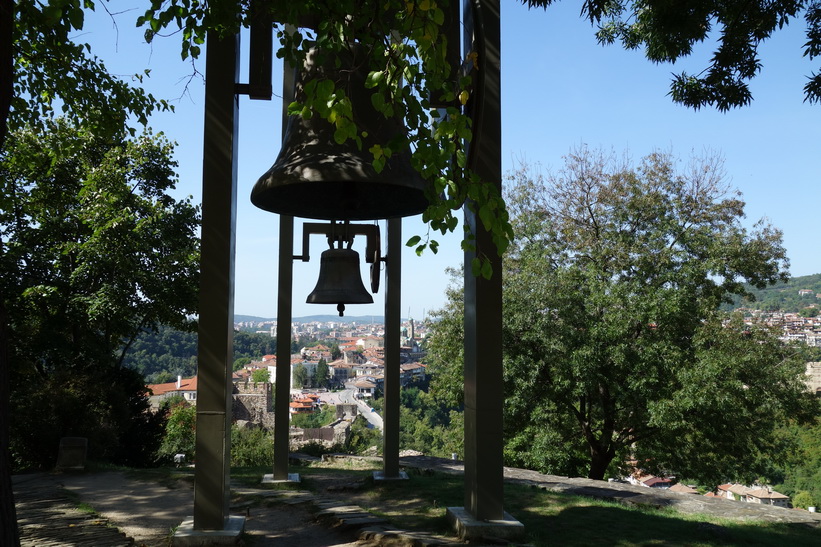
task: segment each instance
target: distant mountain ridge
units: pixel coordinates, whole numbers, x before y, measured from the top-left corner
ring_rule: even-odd
[[[302,323],[315,322],[359,323],[362,324],[375,323],[384,324],[384,316],[380,315],[354,316],[347,316],[339,317],[338,315],[329,314],[325,315],[318,315],[295,317],[291,320]],[[267,322],[276,321],[276,318],[266,318],[248,315],[234,314],[234,323],[245,322]]]
[[[814,274],[805,276],[793,277],[785,283],[779,283],[759,290],[751,286],[746,287],[755,297],[754,301],[735,297],[733,304],[725,307],[725,309],[736,309],[740,307],[745,307],[767,311],[799,312],[809,307],[821,307],[821,300],[815,296],[821,294],[821,274]]]

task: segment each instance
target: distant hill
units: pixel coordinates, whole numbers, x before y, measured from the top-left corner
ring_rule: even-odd
[[[821,307],[821,300],[815,296],[821,293],[821,273],[805,276],[795,277],[784,283],[780,283],[760,290],[752,287],[747,287],[755,297],[755,301],[740,298],[736,298],[733,304],[725,307],[727,309],[735,309],[741,307],[745,307],[767,311],[799,312],[804,309],[812,306]],[[804,295],[798,293],[803,290],[812,292]]]
[[[294,317],[292,321],[301,323],[316,322],[326,322],[357,323],[364,324],[371,323],[384,324],[384,316],[379,315],[355,316],[347,316],[340,317],[335,314],[330,314],[326,315],[314,315],[310,316]],[[234,322],[256,322],[275,321],[277,318],[264,318],[255,316],[235,314],[234,318]]]

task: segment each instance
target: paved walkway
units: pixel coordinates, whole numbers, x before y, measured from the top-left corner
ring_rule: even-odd
[[[54,482],[45,473],[14,476],[13,486],[20,538],[22,547],[46,547],[91,546],[123,547],[133,545],[133,540],[111,524],[109,520],[95,513],[79,509],[75,500],[71,499],[65,491],[57,488]]]

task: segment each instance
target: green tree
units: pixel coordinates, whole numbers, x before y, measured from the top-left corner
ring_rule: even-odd
[[[307,369],[302,363],[298,363],[293,369],[293,387],[300,388],[304,386],[308,383],[309,377]]]
[[[265,383],[269,382],[270,378],[270,374],[268,369],[257,369],[252,372],[251,377],[252,381],[256,383]]]
[[[646,2],[634,0],[615,0],[604,2],[583,2],[581,13],[596,29],[596,39],[602,44],[612,44],[618,41],[627,49],[642,50],[649,61],[656,63],[673,63],[692,54],[697,44],[713,40],[716,46],[705,68],[694,74],[683,72],[674,75],[669,94],[674,101],[695,109],[710,105],[724,111],[731,108],[748,105],[753,100],[748,84],[762,68],[757,49],[774,33],[802,15],[806,23],[806,38],[803,55],[813,60],[821,53],[821,6],[816,2],[784,1],[774,2],[734,0],[722,2]],[[812,73],[804,87],[805,100],[816,103],[821,99],[821,73]],[[555,0],[521,0],[528,5],[546,8]]]
[[[517,237],[505,259],[504,323],[506,411],[506,455],[509,463],[564,474],[603,478],[611,463],[633,455],[630,451],[652,457],[648,466],[671,468],[689,477],[706,479],[761,470],[764,453],[775,454],[774,426],[791,413],[806,417],[814,402],[804,396],[801,366],[768,330],[732,322],[723,326],[716,310],[731,294],[744,294],[744,281],[760,287],[786,276],[786,259],[779,231],[762,223],[751,233],[740,225],[744,204],[723,182],[720,163],[711,157],[691,164],[688,171],[678,172],[670,154],[653,153],[635,167],[584,148],[570,154],[563,172],[545,179],[523,169],[512,174],[507,197]],[[433,330],[430,359],[434,393],[458,389],[461,308],[453,303]],[[755,405],[767,406],[767,413],[755,413]],[[705,446],[710,446],[711,458],[704,458]]]
[[[299,413],[292,416],[291,423],[292,426],[302,428],[319,428],[327,426],[336,420],[336,407],[331,405],[324,405],[320,410],[308,413]]]
[[[164,438],[159,451],[159,456],[166,461],[173,461],[175,454],[186,454],[186,461],[193,461],[195,457],[196,417],[196,407],[185,404],[181,404],[171,408],[169,414]]]
[[[793,496],[802,491],[807,492],[814,502],[809,505],[821,506],[821,418],[816,418],[811,424],[807,425],[792,422],[783,428],[782,434],[787,444],[792,448],[788,457],[780,466],[781,481],[774,481],[776,489],[780,492]]]
[[[812,317],[817,317],[819,313],[819,309],[817,307],[814,306],[801,309],[800,314],[803,317],[811,318]]]
[[[262,428],[252,427],[241,428],[233,424],[231,432],[231,466],[270,466],[273,459],[274,442],[271,433]]]
[[[817,506],[815,501],[810,493],[806,491],[798,491],[792,498],[792,505],[797,508],[806,509],[810,507],[815,507]]]
[[[319,387],[328,387],[330,376],[328,364],[324,358],[320,358],[316,368],[314,383]]]
[[[342,352],[337,342],[332,342],[330,346],[331,355],[331,359],[335,361],[336,360],[340,359],[342,356]]]
[[[242,357],[235,360],[232,367],[233,371],[237,371],[243,368],[252,362],[252,359],[249,357]]]
[[[62,1],[0,0],[0,149],[4,146],[7,129],[40,124],[52,117],[55,104],[62,105],[62,112],[100,134],[122,130],[130,114],[145,124],[152,111],[169,106],[108,73],[104,65],[73,37],[82,36],[85,9],[94,9],[94,2]],[[602,27],[597,38],[605,44],[620,39],[627,48],[643,47],[652,62],[673,61],[691,54],[694,45],[715,30],[720,35],[718,48],[707,69],[696,76],[681,74],[674,82],[672,98],[695,108],[708,104],[723,108],[748,103],[751,97],[745,83],[760,69],[755,50],[777,29],[803,13],[808,25],[805,55],[813,59],[821,49],[821,9],[813,2],[749,2],[738,0],[720,3],[654,3],[618,1],[612,2],[585,2],[581,14]],[[455,151],[459,168],[465,166],[459,143],[469,135],[469,121],[453,106],[434,132],[416,121],[427,121],[429,90],[449,101],[468,98],[453,74],[457,69],[444,62],[444,0],[440,4],[397,1],[393,4],[356,2],[366,16],[348,17],[351,3],[306,0],[295,3],[270,3],[280,22],[295,22],[319,13],[332,24],[321,25],[318,39],[339,50],[354,37],[372,44],[372,71],[369,79],[384,100],[384,113],[400,112],[421,137],[415,148],[430,167],[424,174],[439,177],[437,166],[449,168]],[[148,40],[170,23],[183,26],[183,56],[197,55],[207,30],[230,32],[250,19],[246,3],[200,3],[151,1],[151,7],[138,21],[146,26]],[[500,250],[511,236],[498,195],[455,170],[452,177],[440,177],[435,181],[434,204],[426,215],[435,230],[454,230],[457,224],[453,213],[468,195],[485,204],[486,221],[500,240]],[[358,137],[345,113],[345,93],[336,86],[320,86],[312,104],[294,106],[318,111],[324,118],[339,117],[340,138]],[[11,492],[6,454],[8,393],[0,390],[0,470],[5,492]],[[18,544],[11,495],[0,498],[5,543]],[[0,301],[0,386],[7,386],[6,311]],[[285,57],[297,58],[308,40],[282,32]],[[813,74],[804,89],[808,100],[816,102],[821,94],[821,76]],[[378,146],[371,149],[375,163],[400,148]],[[547,7],[553,0],[526,0],[529,5]],[[373,18],[374,9],[397,16]],[[403,36],[409,41],[391,45],[394,36]],[[395,145],[411,147],[412,139]],[[406,89],[396,88],[401,81],[409,83]],[[426,134],[441,140],[426,140]],[[391,76],[404,73],[406,79]],[[435,252],[435,240],[428,243]]]
[[[197,308],[199,245],[195,236],[199,221],[198,209],[187,200],[177,201],[166,194],[176,183],[170,143],[149,133],[130,139],[124,131],[115,139],[72,126],[67,120],[57,120],[44,131],[32,129],[11,132],[0,155],[0,177],[4,207],[0,211],[0,235],[3,245],[0,257],[0,287],[8,316],[10,387],[14,401],[26,401],[71,375],[82,380],[83,395],[75,392],[71,382],[65,384],[66,402],[84,400],[87,408],[72,421],[71,410],[54,407],[54,414],[67,416],[44,423],[37,433],[44,439],[71,434],[99,438],[95,448],[101,457],[113,458],[114,450],[148,408],[142,377],[134,372],[135,380],[125,381],[123,359],[136,335],[164,323],[187,329]],[[28,464],[44,464],[37,451],[54,458],[53,447],[43,451],[31,434],[13,425],[11,443],[20,458],[35,456]],[[29,423],[30,409],[14,403],[9,414],[12,424]],[[131,392],[123,394],[109,382],[118,375]]]

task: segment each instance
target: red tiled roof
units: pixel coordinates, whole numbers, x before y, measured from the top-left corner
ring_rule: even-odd
[[[747,495],[755,497],[759,499],[789,499],[789,496],[780,493],[766,488],[762,488],[747,492]]]
[[[180,387],[178,389],[176,381],[167,383],[146,385],[148,388],[155,396],[177,391],[181,392],[186,391],[197,391],[197,376],[192,377],[194,378],[182,379]]]
[[[691,494],[695,494],[698,492],[692,488],[681,483],[677,483],[670,488],[670,492],[675,492]]]
[[[653,476],[641,482],[646,485],[651,487],[657,484],[669,483],[672,482],[668,479],[667,479],[656,477]]]

